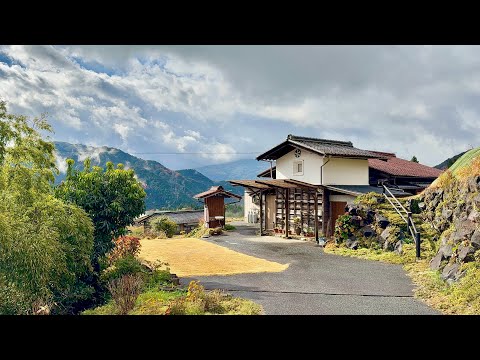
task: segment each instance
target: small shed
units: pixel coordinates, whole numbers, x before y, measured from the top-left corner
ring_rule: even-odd
[[[225,224],[225,198],[233,198],[239,201],[243,198],[240,196],[225,190],[222,186],[213,186],[208,190],[198,194],[193,197],[204,202],[204,218],[206,226],[210,228],[219,227],[223,227]]]

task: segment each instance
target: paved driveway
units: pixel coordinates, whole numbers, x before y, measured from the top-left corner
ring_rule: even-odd
[[[225,236],[212,237],[206,240],[242,253],[285,264],[290,263],[289,269],[279,273],[264,273],[221,276],[205,276],[196,278],[208,289],[224,289],[236,296],[250,299],[262,305],[266,314],[439,314],[437,312],[413,297],[413,285],[400,265],[387,264],[378,262],[339,256],[324,253],[322,248],[310,242],[270,237],[255,237],[255,227],[242,223],[236,223],[237,231]],[[194,278],[182,278],[182,284],[186,284]]]

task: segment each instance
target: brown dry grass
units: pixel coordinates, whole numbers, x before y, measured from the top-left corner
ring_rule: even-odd
[[[206,241],[193,238],[178,238],[174,239],[142,239],[139,257],[149,261],[160,260],[169,264],[171,272],[181,276],[197,276],[220,275],[228,275],[244,273],[277,272],[281,272],[288,268],[289,264],[282,264],[243,254]]]

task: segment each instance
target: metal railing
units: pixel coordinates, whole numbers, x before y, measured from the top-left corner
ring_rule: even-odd
[[[382,184],[383,189],[383,193],[382,193],[387,200],[393,207],[407,225],[407,228],[414,240],[416,249],[416,256],[417,260],[420,259],[420,234],[417,230],[413,220],[412,212],[405,209],[405,208],[399,201],[392,193],[388,187]],[[384,192],[387,191],[388,195]],[[393,199],[394,201],[390,200]]]

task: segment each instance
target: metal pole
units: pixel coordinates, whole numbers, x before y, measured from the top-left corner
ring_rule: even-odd
[[[416,241],[415,239],[416,247],[416,256],[417,260],[420,260],[420,233],[416,233]]]

